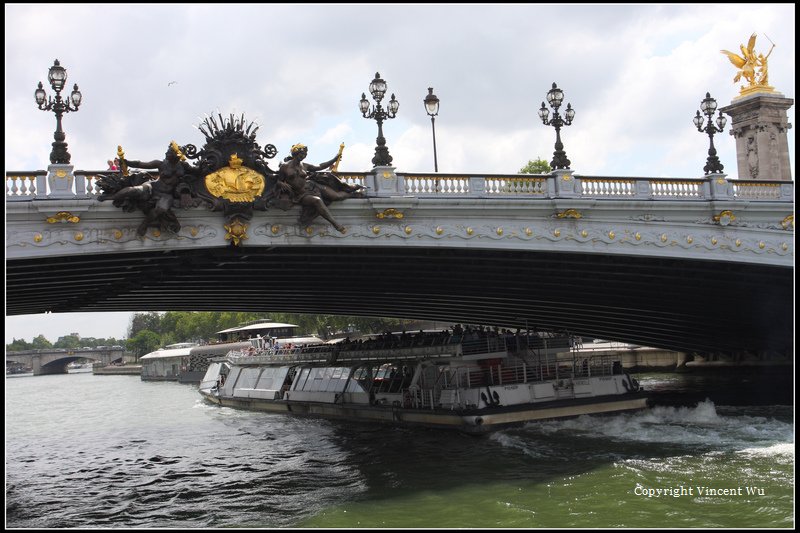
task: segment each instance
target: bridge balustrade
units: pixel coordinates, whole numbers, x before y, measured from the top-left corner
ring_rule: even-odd
[[[720,199],[758,201],[793,201],[794,182],[784,182],[728,179],[722,174],[693,179],[634,177],[627,178],[615,177],[584,176],[573,174],[578,198],[605,198],[641,200],[707,200]],[[408,196],[465,197],[483,198],[502,197],[558,198],[564,195],[556,187],[557,175],[450,175],[416,173],[412,174],[396,174],[398,189]],[[47,170],[6,172],[6,201],[25,201],[50,199]],[[69,189],[75,199],[93,199],[102,192],[97,185],[99,175],[119,172],[107,170],[78,170],[71,174],[74,178]],[[343,172],[337,174],[344,183],[365,187],[371,197],[394,196],[396,191],[387,192],[375,186],[379,178],[377,174],[366,172]],[[65,199],[62,194],[57,199]]]

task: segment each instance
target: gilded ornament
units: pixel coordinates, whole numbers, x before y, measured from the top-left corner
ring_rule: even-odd
[[[588,236],[588,231],[586,230],[582,230],[580,233],[581,236],[585,238]]]
[[[194,237],[195,235],[196,237],[199,232],[197,227],[191,227],[190,230],[190,234]]]
[[[58,178],[63,178],[67,176],[67,172],[64,170],[57,170],[56,173],[55,173]]]
[[[380,230],[379,225],[378,227],[377,225],[372,227],[372,231],[375,235],[379,234]]]
[[[561,233],[562,232],[558,229],[557,229],[553,231],[554,236],[556,237],[560,237]]]
[[[793,214],[786,216],[780,223],[783,229],[787,229],[791,228],[793,231],[794,227],[794,219]]]
[[[443,228],[441,226],[437,226],[435,230],[435,232],[437,235],[441,235],[443,232]]]
[[[280,226],[278,225],[272,225],[271,227],[271,231],[273,234],[277,234],[279,232],[280,228]]]
[[[47,223],[53,224],[57,222],[68,222],[74,224],[80,222],[80,217],[69,212],[65,211],[57,212],[54,216],[46,218]]]
[[[263,175],[247,167],[242,166],[242,161],[235,152],[230,156],[228,165],[206,176],[205,183],[209,193],[216,197],[221,197],[233,202],[251,202],[263,192],[265,187],[265,180]]]
[[[78,241],[82,241],[84,237],[84,234],[81,232],[76,232],[74,236],[75,240]]]
[[[638,232],[636,232],[634,236],[634,237],[636,241],[640,241],[641,239],[641,234]]]
[[[718,214],[713,216],[713,220],[723,226],[727,226],[732,222],[736,220],[736,216],[729,210],[723,210]]]
[[[688,236],[687,235],[686,240],[688,244],[692,244],[693,242],[693,238],[692,236]]]
[[[781,245],[781,249],[784,251],[788,250],[788,246],[787,243],[782,243]]]
[[[247,233],[248,225],[244,223],[238,218],[234,218],[230,223],[223,226],[226,231],[225,240],[231,240],[234,246],[238,246],[241,241],[248,238]]]
[[[666,234],[662,234],[660,237],[660,239],[662,242],[666,242],[668,238]]]
[[[525,228],[524,233],[525,231],[526,236],[528,236],[530,237],[533,233],[532,229],[530,228]]]
[[[502,236],[503,234],[503,228],[499,227],[496,230],[496,232],[498,236]]]
[[[740,239],[738,239],[735,241],[735,245],[738,247],[741,246],[742,242]]]
[[[758,245],[760,249],[764,249],[765,247],[765,243],[762,241],[761,240],[758,244]]]
[[[122,238],[123,234],[121,230],[115,229],[113,232],[113,234],[114,238],[118,240]]]
[[[741,80],[747,83],[740,88],[740,97],[755,93],[775,93],[774,88],[768,84],[768,59],[775,46],[774,42],[766,55],[755,53],[755,45],[757,34],[753,33],[749,38],[747,46],[740,45],[742,56],[726,50],[721,50],[721,53],[725,54],[733,65],[738,69],[737,73],[733,80],[735,84]]]
[[[715,237],[714,236],[711,240],[711,244],[714,245],[716,245],[718,242],[717,238]]]
[[[388,218],[392,218],[401,219],[405,216],[403,213],[393,208],[388,208],[381,212],[376,214],[376,218],[381,219]]]
[[[412,232],[412,228],[409,226],[405,226],[404,231],[407,235],[410,235]]]
[[[469,227],[466,230],[467,235],[473,235],[474,231],[473,228]]]
[[[571,208],[567,209],[556,215],[556,218],[571,218],[578,219],[582,218],[582,214],[575,209]]]
[[[152,232],[153,237],[159,237],[161,236],[161,232],[159,229],[155,228]]]
[[[615,237],[615,232],[613,231],[609,231],[608,233],[608,237],[613,240]]]
[[[36,233],[34,236],[34,242],[38,243],[42,241],[43,239],[43,237],[41,233]]]
[[[305,231],[310,237],[313,233],[313,229],[311,226],[307,226],[305,229]]]

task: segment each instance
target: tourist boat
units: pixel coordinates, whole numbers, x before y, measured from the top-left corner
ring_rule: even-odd
[[[539,420],[644,409],[648,400],[636,380],[624,373],[621,364],[607,356],[588,357],[579,361],[572,350],[553,337],[533,339],[512,335],[472,338],[467,334],[419,334],[405,338],[389,335],[368,342],[310,345],[300,348],[258,347],[248,351],[236,350],[211,363],[198,391],[208,400],[218,405],[273,412],[457,429],[469,433],[483,433],[503,427]]]

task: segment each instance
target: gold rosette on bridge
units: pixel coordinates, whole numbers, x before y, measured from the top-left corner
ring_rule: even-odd
[[[216,197],[221,197],[233,202],[251,202],[262,193],[265,187],[265,179],[263,175],[247,167],[242,166],[242,161],[235,152],[230,157],[228,165],[210,174],[205,177],[205,185],[210,194]]]

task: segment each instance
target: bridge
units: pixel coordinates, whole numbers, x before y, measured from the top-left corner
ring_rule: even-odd
[[[367,197],[336,202],[329,209],[347,231],[339,233],[320,217],[308,226],[298,225],[299,208],[258,212],[235,230],[225,224],[221,214],[204,208],[174,209],[182,227],[177,234],[150,229],[141,237],[135,232],[143,213],[128,213],[98,200],[97,173],[52,165],[49,171],[6,173],[6,309],[8,315],[75,311],[241,310],[398,317],[516,328],[550,329],[684,352],[793,355],[794,182],[788,181],[741,180],[714,173],[699,179],[583,176],[564,169],[545,175],[487,175],[400,173],[392,167],[377,167],[369,172],[339,172],[341,180],[366,187]]]
[[[80,359],[89,359],[106,364],[122,361],[125,351],[122,346],[95,347],[93,348],[59,349],[41,349],[10,352],[6,352],[6,362],[14,362],[33,369],[33,375],[62,374],[67,374],[67,365]]]

